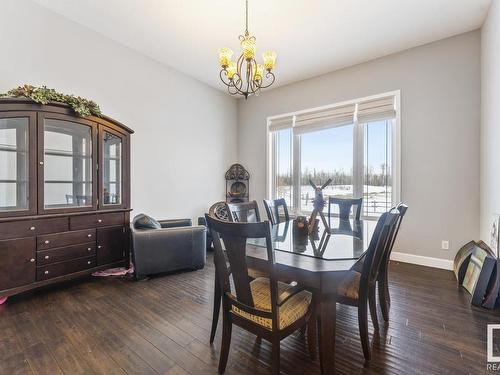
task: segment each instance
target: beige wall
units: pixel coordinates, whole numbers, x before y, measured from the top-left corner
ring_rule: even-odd
[[[487,18],[483,26],[481,36],[482,45],[481,88],[482,103],[481,108],[481,233],[481,238],[489,244],[489,237],[490,221],[493,214],[500,214],[500,1],[493,1]]]
[[[453,259],[457,249],[469,240],[479,238],[479,135],[480,111],[480,31],[474,31],[311,79],[267,91],[260,96],[238,101],[238,153],[240,162],[249,169],[251,175],[250,188],[252,199],[262,200],[266,194],[266,117],[394,90],[401,89],[402,123],[402,186],[401,197],[410,207],[395,251],[423,256],[447,259]],[[450,250],[441,250],[441,240],[450,240]]]
[[[122,122],[135,130],[132,140],[132,206],[135,212],[145,212],[160,218],[196,217],[204,213],[211,203],[224,197],[224,172],[236,158],[236,100],[200,82],[141,55],[27,0],[2,0],[0,12],[0,43],[2,50],[0,61],[0,93],[24,83],[43,85],[93,99],[99,104],[104,113]]]

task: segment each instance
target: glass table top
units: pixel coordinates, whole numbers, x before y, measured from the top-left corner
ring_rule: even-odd
[[[369,242],[372,236],[376,225],[376,221],[366,220],[357,221],[353,220],[341,220],[332,216],[329,220],[329,229],[324,226],[320,221],[315,231],[309,235],[301,233],[295,226],[293,220],[272,226],[271,231],[273,246],[275,250],[293,253],[328,260],[335,260],[358,259],[368,247]],[[256,246],[266,247],[265,239],[248,239],[248,244],[252,244]]]

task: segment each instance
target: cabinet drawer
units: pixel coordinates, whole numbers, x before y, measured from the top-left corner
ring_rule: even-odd
[[[58,217],[60,218],[39,219],[33,220],[31,226],[35,228],[34,233],[37,235],[52,233],[64,232],[69,230],[69,225],[67,217]]]
[[[34,231],[31,220],[23,220],[21,221],[8,222],[0,223],[0,239],[6,239],[33,236],[35,235]]]
[[[68,232],[52,234],[45,235],[37,237],[37,250],[43,250],[72,245],[77,244],[82,244],[91,242],[95,241],[96,231],[95,229],[86,229],[88,230],[83,230]]]
[[[5,239],[26,237],[49,233],[63,232],[68,230],[68,217],[61,217],[59,218],[54,218],[30,220],[24,220],[0,223],[0,239]]]
[[[91,242],[93,243],[82,244],[42,251],[37,251],[37,266],[40,266],[73,259],[91,256],[95,255],[96,251],[96,247],[95,242]]]
[[[45,280],[69,274],[76,272],[81,271],[95,267],[96,263],[95,257],[88,257],[84,258],[80,258],[63,262],[56,263],[40,267],[37,267],[37,281]]]
[[[115,213],[93,214],[89,215],[75,216],[70,218],[70,229],[73,230],[92,228],[110,226],[116,225],[120,225],[124,224],[125,217],[123,212],[119,212]]]

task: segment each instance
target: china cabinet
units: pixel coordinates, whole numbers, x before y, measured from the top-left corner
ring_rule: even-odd
[[[129,261],[130,166],[130,135],[134,132],[124,125],[107,117],[78,117],[66,104],[54,103],[40,105],[27,99],[1,98],[0,103],[0,297],[8,296],[27,290],[76,277],[87,275],[95,271],[116,266],[127,266]]]

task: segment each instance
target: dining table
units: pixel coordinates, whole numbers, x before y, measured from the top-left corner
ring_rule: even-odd
[[[317,304],[320,361],[322,374],[335,374],[336,298],[336,293],[339,283],[360,257],[365,253],[377,222],[368,220],[342,220],[337,217],[327,218],[328,227],[319,221],[311,233],[306,228],[300,228],[300,223],[290,220],[271,226],[271,233],[275,258],[274,268],[277,279],[286,282],[294,281],[312,292]],[[268,267],[265,239],[247,239],[247,267],[263,272],[269,272]]]

